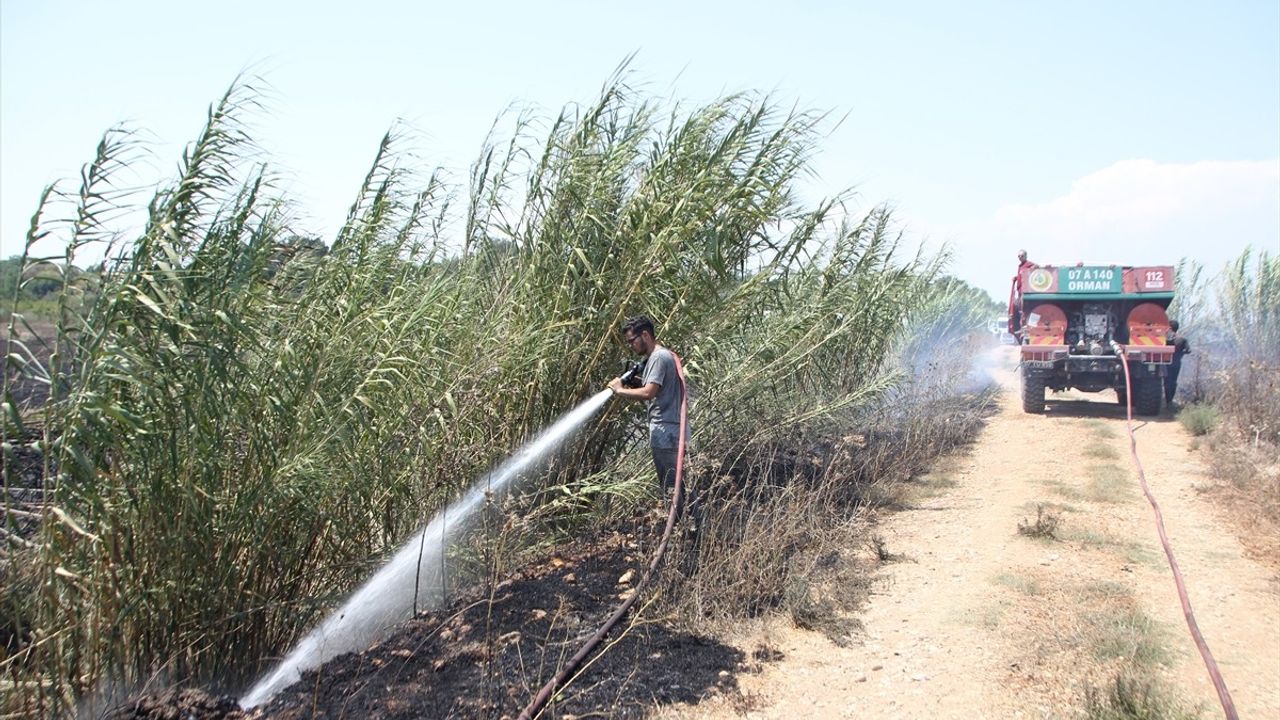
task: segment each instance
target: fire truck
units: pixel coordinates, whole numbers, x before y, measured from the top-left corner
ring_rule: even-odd
[[[1174,269],[1170,266],[1077,265],[1022,267],[1012,281],[1007,328],[1017,339],[1020,349],[1021,398],[1025,413],[1044,413],[1046,405],[1046,389],[1061,390],[1072,388],[1086,392],[1115,391],[1122,406],[1129,401],[1123,362],[1129,366],[1134,412],[1153,416],[1161,410],[1163,377],[1173,359],[1174,348],[1166,343],[1170,330],[1167,309],[1174,296]]]

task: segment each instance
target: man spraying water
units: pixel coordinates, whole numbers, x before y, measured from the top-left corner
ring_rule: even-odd
[[[646,402],[651,451],[660,486],[668,494],[674,492],[680,434],[680,411],[683,389],[676,358],[672,352],[657,342],[652,319],[641,315],[626,319],[622,327],[624,339],[632,351],[644,357],[644,367],[637,387],[628,387],[622,376],[613,379],[607,386],[616,397]],[[683,490],[676,499],[677,515],[683,511],[684,496]],[[686,423],[686,442],[688,435],[688,428]]]
[[[494,497],[506,494],[521,481],[536,478],[546,459],[575,431],[606,404],[611,394],[630,399],[647,400],[652,453],[661,484],[669,492],[679,485],[677,474],[683,392],[678,360],[672,352],[656,343],[652,321],[643,316],[627,320],[623,335],[632,349],[646,358],[643,373],[628,372],[640,378],[635,388],[624,387],[621,376],[609,383],[609,388],[586,400],[518,450],[512,457],[474,483],[468,490],[404,543],[399,551],[324,622],[305,637],[273,671],[259,681],[240,703],[248,709],[268,701],[277,691],[297,681],[303,672],[338,654],[366,647],[389,627],[410,617],[419,609],[435,607],[446,599],[444,561],[448,548],[467,539],[481,510]],[[675,509],[679,513],[684,502],[682,492]]]
[[[647,316],[636,316],[626,320],[623,325],[624,340],[633,351],[645,357],[644,361],[608,383],[608,390],[601,393],[608,397],[609,391],[623,399],[646,401],[652,455],[660,484],[665,491],[674,495],[664,531],[651,561],[638,583],[606,621],[538,692],[519,715],[517,720],[535,720],[559,688],[574,675],[640,597],[662,561],[673,529],[684,505],[682,462],[688,436],[686,390],[679,357],[656,342],[653,323]],[[696,533],[696,526],[686,529]]]

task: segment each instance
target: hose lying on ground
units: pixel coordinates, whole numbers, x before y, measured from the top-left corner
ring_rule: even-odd
[[[1181,573],[1175,558],[1165,530],[1162,514],[1156,500],[1149,487],[1137,451],[1136,436],[1133,429],[1132,384],[1127,361],[1121,361],[1120,365],[1124,368],[1126,387],[1127,424],[1132,457],[1136,466],[1142,488],[1154,512],[1159,537],[1173,574],[1177,590],[1187,624],[1217,693],[1226,717],[1230,720],[1238,720],[1238,716],[1228,689],[1214,658],[1198,626]],[[1128,357],[1123,346],[1116,346],[1117,354],[1123,359]]]

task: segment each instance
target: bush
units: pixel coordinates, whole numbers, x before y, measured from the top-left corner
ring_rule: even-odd
[[[1058,528],[1061,523],[1061,516],[1051,511],[1047,511],[1045,505],[1037,504],[1037,515],[1035,521],[1019,520],[1017,527],[1018,534],[1030,537],[1056,540]]]
[[[1182,408],[1177,415],[1177,419],[1188,432],[1195,436],[1205,436],[1218,425],[1218,414],[1213,406],[1201,403],[1195,403]]]

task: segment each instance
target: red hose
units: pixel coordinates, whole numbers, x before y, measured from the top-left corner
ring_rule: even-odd
[[[1228,689],[1211,652],[1197,624],[1184,582],[1167,536],[1160,508],[1148,485],[1136,448],[1137,444],[1133,426],[1132,400],[1133,396],[1131,379],[1128,365],[1126,348],[1122,344],[1119,348],[1125,375],[1126,387],[1127,428],[1130,438],[1131,452],[1143,490],[1153,510],[1160,539],[1174,577],[1185,619],[1212,682],[1216,690],[1226,718],[1230,720],[1238,720],[1238,716]]]
[[[1015,333],[1020,329],[1014,326],[1015,298],[1018,287],[1019,278],[1016,274],[1011,282],[1009,301],[1008,307],[1007,328],[1010,335]],[[1018,323],[1021,324],[1021,318]]]
[[[685,434],[687,422],[687,389],[680,357],[673,352],[682,392],[674,490],[665,528],[659,544],[651,561],[634,590],[596,632],[553,678],[543,686],[533,700],[519,713],[518,720],[531,720],[539,715],[552,696],[576,671],[634,604],[656,571],[664,555],[676,521],[682,495],[682,474],[685,451]]]

